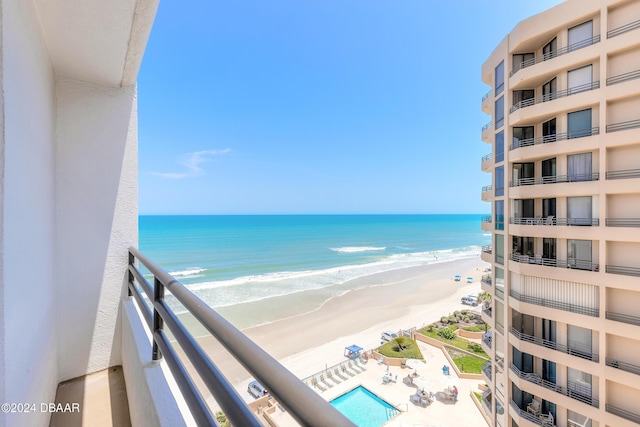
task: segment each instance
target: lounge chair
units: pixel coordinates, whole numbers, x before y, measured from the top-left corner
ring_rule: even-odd
[[[341,368],[342,372],[352,377],[356,375],[356,373],[349,369],[345,362],[339,366],[341,366]]]
[[[384,356],[382,356],[378,359],[378,363],[379,365],[384,363],[384,358],[385,360]]]
[[[339,368],[336,367],[334,370],[334,372],[335,376],[341,379],[341,380],[345,380],[349,378],[346,376],[341,374]]]
[[[311,383],[313,386],[314,387],[318,389],[322,392],[326,391],[328,389],[326,388],[318,382],[317,378],[313,377],[315,378],[312,378]]]
[[[357,366],[356,365],[354,361],[349,360],[348,363],[349,368],[355,372],[357,373],[361,373],[363,370],[361,367]]]
[[[325,374],[320,374],[320,376],[319,377],[321,382],[329,388],[333,387],[334,385],[327,381],[327,380],[324,375]]]
[[[365,365],[361,359],[358,359],[354,361],[356,366],[363,370],[363,371],[367,369]]]
[[[327,371],[327,379],[330,380],[336,384],[338,384],[342,381],[340,379],[332,375],[333,374],[329,371]]]

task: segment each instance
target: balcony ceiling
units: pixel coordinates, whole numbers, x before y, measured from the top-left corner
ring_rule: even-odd
[[[156,12],[159,0],[33,0],[36,8],[52,64],[56,74],[68,76],[76,79],[114,87],[125,86],[135,83],[146,45]]]

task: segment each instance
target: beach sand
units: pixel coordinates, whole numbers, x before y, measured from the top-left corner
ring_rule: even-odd
[[[400,329],[425,326],[456,310],[469,307],[461,305],[460,298],[464,295],[481,292],[480,279],[488,265],[477,257],[389,271],[359,278],[346,285],[357,289],[330,300],[316,310],[242,330],[246,334],[267,352],[300,378],[313,374],[344,359],[343,352],[346,346],[356,344],[366,349],[372,349],[380,345],[381,332],[387,330],[396,332]],[[215,339],[209,336],[198,338],[199,342],[231,383],[240,390],[246,390],[246,385],[251,379],[251,375],[227,353]],[[463,280],[459,282],[454,281],[454,275],[461,275]],[[474,277],[470,285],[464,280],[468,277]],[[189,318],[183,318],[185,322],[190,323]]]

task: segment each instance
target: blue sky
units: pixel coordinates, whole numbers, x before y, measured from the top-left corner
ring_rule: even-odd
[[[481,187],[490,183],[490,175],[480,171],[480,157],[491,152],[491,146],[480,140],[481,127],[491,119],[481,111],[481,96],[490,88],[481,82],[480,68],[493,49],[520,20],[558,4],[559,0],[461,0],[438,2],[431,0],[365,0],[197,1],[191,3],[161,1],[138,79],[139,111],[139,198],[141,214],[292,214],[363,213],[489,213],[490,205],[480,200]]]

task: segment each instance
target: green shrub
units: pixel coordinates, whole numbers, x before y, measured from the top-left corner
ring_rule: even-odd
[[[403,350],[398,349],[398,344],[394,341],[390,341],[379,347],[377,350],[379,353],[387,357],[401,358],[414,359],[424,359],[418,347],[417,343],[413,340],[406,338],[402,342]]]
[[[467,309],[463,309],[461,312],[462,315],[467,316],[469,314],[469,310]]]
[[[438,335],[443,338],[447,340],[451,340],[455,338],[456,334],[451,329],[447,328],[440,328],[437,332]]]
[[[447,324],[449,322],[449,318],[446,316],[442,316],[440,320],[442,322],[440,323]]]
[[[457,316],[452,315],[448,317],[448,323],[457,323],[459,319],[458,320]]]
[[[215,416],[217,421],[221,427],[230,427],[231,425],[225,414],[221,411],[218,411]]]
[[[461,313],[459,310],[455,310],[457,311],[454,311],[454,316],[459,317]]]
[[[467,347],[469,351],[476,353],[483,351],[481,345],[473,342],[470,342]]]

